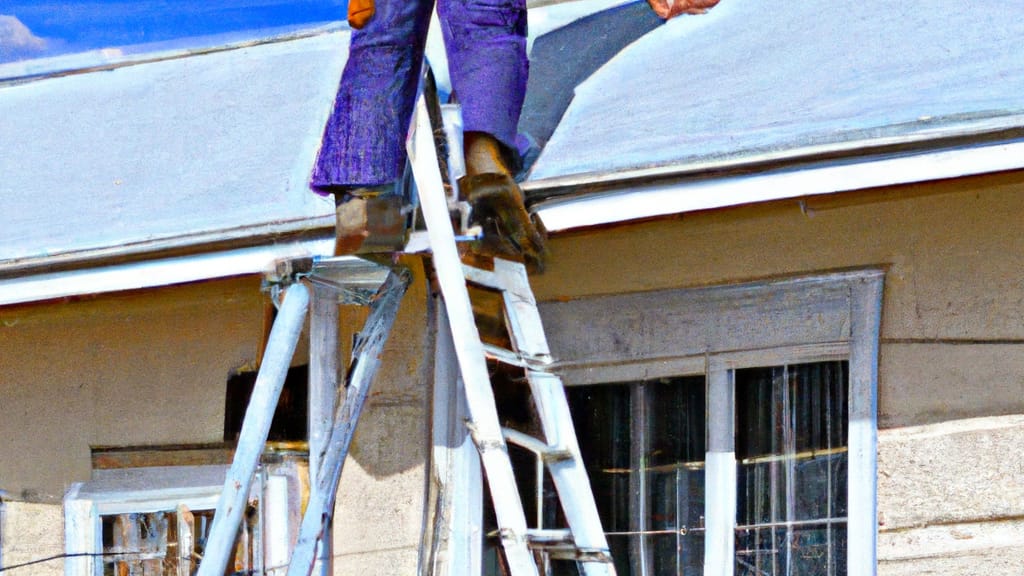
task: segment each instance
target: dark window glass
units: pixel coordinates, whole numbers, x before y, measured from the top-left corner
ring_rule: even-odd
[[[631,383],[569,388],[568,395],[574,423],[603,524],[619,574],[700,575],[703,571],[704,456],[705,452],[705,393],[704,376]]]
[[[736,576],[833,576],[846,574],[846,519],[848,392],[848,362],[823,362],[808,364],[739,370],[735,372],[737,481]]]
[[[273,442],[302,441],[306,440],[308,435],[308,365],[289,368],[269,432],[268,440]],[[231,375],[228,380],[226,390],[224,436],[225,442],[237,442],[248,405],[258,374],[257,372],[248,371]]]

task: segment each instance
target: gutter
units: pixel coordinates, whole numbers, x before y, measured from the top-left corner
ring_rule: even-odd
[[[524,182],[522,186],[530,200],[531,210],[541,218],[549,231],[555,232],[784,199],[845,192],[1015,170],[1024,168],[1024,116],[1013,115],[1004,127],[986,130],[971,130],[845,142],[744,157],[740,159],[694,163],[689,165],[659,166],[613,172],[582,174]]]
[[[280,260],[328,255],[333,251],[334,241],[333,234],[328,237],[178,256],[36,274],[0,279],[0,306],[57,299],[75,296],[147,288],[236,276],[267,273]]]

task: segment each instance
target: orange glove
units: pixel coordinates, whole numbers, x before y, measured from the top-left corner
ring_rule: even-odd
[[[711,8],[718,4],[719,0],[648,0],[648,2],[658,16],[664,19],[669,19],[684,13],[689,14],[702,14]]]
[[[373,16],[375,12],[374,0],[349,0],[348,7],[348,21],[351,27],[355,29],[362,29],[369,21]]]

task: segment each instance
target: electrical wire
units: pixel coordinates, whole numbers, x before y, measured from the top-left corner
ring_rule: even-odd
[[[135,555],[134,553],[124,552],[102,552],[98,553],[65,553],[32,560],[7,566],[0,567],[0,572],[4,572],[61,559],[79,557],[101,557],[124,556]]]

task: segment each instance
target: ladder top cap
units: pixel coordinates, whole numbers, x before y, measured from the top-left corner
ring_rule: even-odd
[[[374,294],[386,280],[393,268],[357,256],[340,256],[327,258],[318,258],[314,261],[309,277],[310,281],[317,285],[329,287],[341,291],[347,291],[366,292],[368,296]]]

